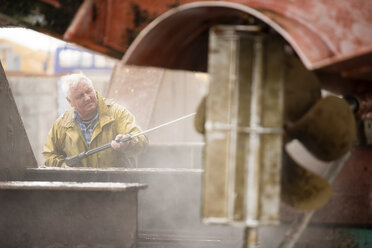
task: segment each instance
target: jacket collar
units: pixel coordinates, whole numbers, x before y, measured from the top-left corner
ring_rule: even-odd
[[[101,127],[115,120],[114,119],[114,118],[110,116],[108,107],[110,103],[107,104],[102,96],[97,92],[96,91],[96,95],[98,100],[98,112],[99,110],[98,116],[98,120]],[[67,128],[72,127],[75,125],[74,114],[74,108],[72,107],[66,111],[62,118],[62,126],[63,126]]]

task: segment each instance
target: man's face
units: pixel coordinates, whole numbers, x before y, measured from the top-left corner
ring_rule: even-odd
[[[66,99],[70,104],[71,106],[75,108],[79,115],[81,119],[86,120],[88,120],[94,117],[97,111],[98,100],[97,99],[95,91],[89,84],[82,80],[74,87],[70,89],[70,97]]]

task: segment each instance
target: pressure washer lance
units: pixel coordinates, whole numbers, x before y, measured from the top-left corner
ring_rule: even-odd
[[[91,155],[104,150],[111,148],[111,142],[96,148],[94,148],[85,152],[69,157],[68,156],[65,160],[66,165],[72,167],[80,165],[81,160]],[[165,126],[167,126],[179,121],[186,119],[195,115],[197,113],[192,113],[185,116],[179,118],[160,125],[132,135],[126,134],[123,138],[118,141],[122,143],[129,141],[134,138],[141,135],[151,132]]]

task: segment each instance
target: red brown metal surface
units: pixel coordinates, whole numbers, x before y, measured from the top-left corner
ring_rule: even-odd
[[[66,31],[63,37],[64,40],[74,42],[80,45],[88,47],[96,51],[110,55],[115,54],[112,48],[108,47],[105,47],[105,34],[102,32],[107,24],[106,22],[108,18],[107,15],[109,14],[107,8],[106,1],[100,1],[86,0],[80,7],[69,27]],[[96,7],[99,6],[99,9]]]
[[[115,0],[106,1],[102,0],[86,0],[76,15],[74,21],[65,35],[66,40],[82,44],[105,53],[118,55],[125,53],[136,36],[137,40],[125,60],[127,64],[160,66],[177,69],[196,70],[205,70],[205,60],[197,64],[196,61],[205,59],[206,48],[204,32],[210,25],[236,21],[244,21],[248,16],[252,16],[264,22],[282,35],[296,51],[308,69],[320,69],[336,64],[338,70],[343,70],[343,76],[371,73],[370,60],[372,49],[372,33],[370,28],[372,23],[372,2],[368,0],[357,0],[353,1],[343,0],[335,1],[331,0],[319,1],[268,0],[264,1],[253,0],[217,1],[163,0],[156,1],[144,0],[123,1]],[[186,54],[186,60],[193,56],[193,63],[182,63]],[[177,59],[169,61],[170,54]],[[370,58],[366,62],[364,56]],[[161,17],[166,11],[171,10]]]
[[[332,185],[333,191],[333,195],[329,203],[315,213],[312,219],[312,223],[321,224],[345,226],[349,226],[372,227],[372,196],[371,192],[372,186],[372,165],[370,162],[372,159],[372,148],[358,147],[353,150],[350,157],[344,166],[342,170]],[[294,219],[296,212],[288,207],[283,205],[282,208],[282,221],[289,221]]]
[[[372,202],[372,196],[371,192],[372,184],[372,166],[369,162],[372,158],[372,154],[370,149],[360,148],[353,152],[351,157],[348,161],[335,182],[333,186],[333,196],[330,202],[322,209],[315,214],[312,222],[342,225],[351,225],[358,226],[367,225],[371,226],[372,222],[372,210],[371,206]]]
[[[60,8],[62,6],[60,2],[58,1],[60,0],[43,0],[43,2],[45,2],[55,7]]]

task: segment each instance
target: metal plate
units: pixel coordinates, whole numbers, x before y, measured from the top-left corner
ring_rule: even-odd
[[[37,167],[37,163],[34,155],[19,113],[12,93],[4,71],[0,63],[0,110],[1,114],[0,123],[0,156],[1,160],[0,173],[0,180],[22,180],[25,169],[31,167]]]
[[[92,247],[134,247],[136,242],[137,222],[137,191],[146,186],[138,184],[110,183],[42,182],[1,182],[0,187],[0,197],[1,201],[0,230],[1,234],[0,247],[7,247],[78,247],[85,246]]]

